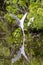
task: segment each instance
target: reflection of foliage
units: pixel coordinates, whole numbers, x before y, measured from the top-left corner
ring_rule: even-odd
[[[16,20],[15,20],[8,15],[11,13],[12,13],[16,15],[17,17],[21,19],[23,15],[27,10],[28,12],[28,14],[26,19],[24,23],[24,28],[26,36],[25,48],[25,52],[26,51],[28,56],[30,56],[30,61],[31,59],[30,65],[39,65],[43,65],[43,59],[42,61],[43,57],[43,0],[39,1],[41,0],[6,0],[7,1],[4,0],[3,1],[1,0],[0,0],[1,4],[0,2],[0,33],[1,31],[0,38],[0,57],[1,61],[0,59],[0,65],[7,65],[5,64],[9,65],[9,64],[11,61],[10,62],[11,58],[12,57],[13,57],[17,54],[18,50],[20,47],[22,43],[23,38],[22,40],[23,35],[22,37],[22,32],[20,28],[18,26]],[[27,63],[27,65],[29,65],[26,61],[25,63],[25,60],[21,58],[19,61],[14,64],[15,65],[20,65],[18,64],[22,65],[23,61],[25,65]],[[33,24],[30,25],[30,27],[27,27],[27,22],[28,24],[29,20],[32,16],[33,17],[35,18]],[[12,49],[14,51],[13,54],[12,53]],[[5,3],[3,2],[5,1],[6,2]],[[4,31],[4,35],[3,33]],[[12,56],[10,55],[14,55]]]
[[[6,4],[5,0],[0,0],[0,8],[1,10],[6,12]]]

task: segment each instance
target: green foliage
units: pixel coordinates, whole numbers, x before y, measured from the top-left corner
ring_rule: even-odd
[[[35,27],[38,31],[38,29],[42,29],[43,27],[43,9],[40,2],[34,2],[32,3],[31,3],[29,7],[30,11],[30,12],[27,17],[27,19],[33,17],[35,18],[33,25],[30,25],[32,26],[30,27],[34,29]]]
[[[15,15],[19,18],[21,19],[25,12],[28,12],[28,14],[24,22],[24,31],[26,36],[25,49],[27,55],[30,59],[30,65],[43,65],[43,31],[42,33],[43,29],[43,0],[39,1],[41,0],[6,0],[7,1],[4,3],[2,2],[6,1],[5,0],[1,1],[0,2],[1,2],[0,9],[0,65],[11,65],[11,63],[11,58],[17,55],[17,53],[19,49],[23,42],[23,38],[22,34],[23,34],[21,30],[21,27],[20,29],[18,25],[17,27],[17,21],[8,15],[11,13]],[[18,61],[13,64],[12,65],[20,65],[24,64],[25,65],[29,65],[29,64],[25,59],[24,57],[21,57]],[[32,17],[34,17],[34,22],[28,27],[27,25],[29,21],[29,19]],[[12,51],[14,51],[14,54],[12,54]],[[1,4],[2,6],[2,7],[1,9]],[[3,34],[4,31],[5,34]],[[2,4],[3,3],[3,6]],[[7,6],[4,6],[5,5]]]

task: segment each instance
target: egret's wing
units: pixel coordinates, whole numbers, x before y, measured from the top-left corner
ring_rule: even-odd
[[[23,24],[27,14],[26,12],[20,21],[20,26],[22,29],[23,32],[24,25],[25,24]]]
[[[10,16],[18,21],[20,21],[20,19],[16,16],[14,14],[10,14]]]
[[[28,58],[25,53],[24,51],[23,55],[28,62],[30,62]]]
[[[26,17],[27,13],[27,12],[26,12],[22,18],[21,20],[23,23]]]
[[[19,49],[17,56],[14,58],[12,58],[12,63],[16,62],[18,59],[19,61],[19,59],[21,56],[21,51]]]

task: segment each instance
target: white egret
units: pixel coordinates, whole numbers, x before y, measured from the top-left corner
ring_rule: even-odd
[[[24,26],[24,21],[26,17],[27,13],[27,11],[22,18],[21,20],[16,16],[12,14],[10,14],[10,16],[17,20],[18,24],[18,26],[20,26],[23,32]]]
[[[33,17],[29,19],[29,21],[27,25],[30,26],[30,24],[34,21],[34,17]],[[30,21],[31,21],[31,22],[30,23]]]
[[[20,59],[22,54],[29,63],[29,60],[26,55],[24,50],[24,46],[25,38],[24,27],[24,21],[26,17],[27,13],[27,11],[22,18],[21,20],[16,16],[12,14],[10,14],[10,16],[17,20],[18,24],[18,27],[19,25],[22,30],[23,34],[23,44],[18,52],[16,57],[14,58],[12,58],[12,63],[13,63]]]

